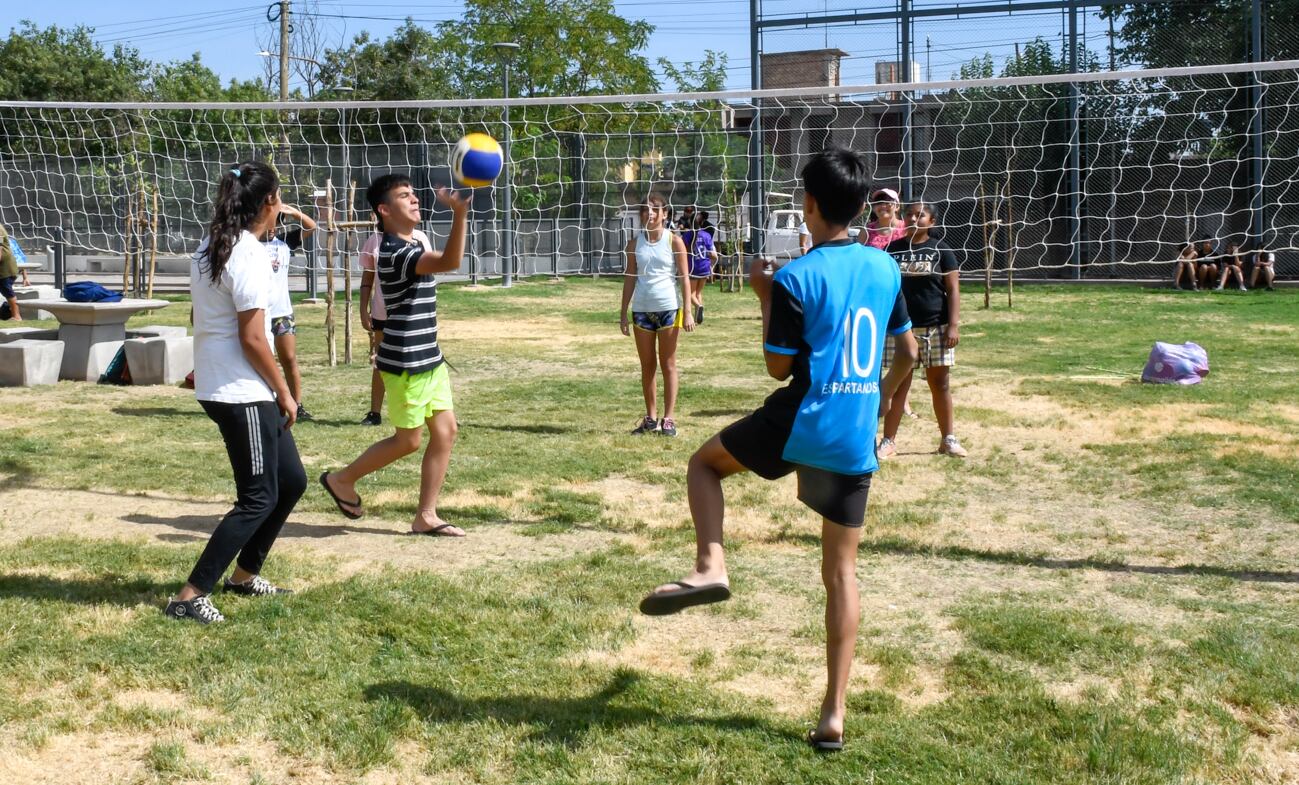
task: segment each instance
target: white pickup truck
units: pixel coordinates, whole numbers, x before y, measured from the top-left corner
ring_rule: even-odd
[[[799,239],[799,228],[803,221],[802,211],[797,209],[778,209],[770,212],[764,230],[763,255],[772,258],[779,266],[802,255]]]

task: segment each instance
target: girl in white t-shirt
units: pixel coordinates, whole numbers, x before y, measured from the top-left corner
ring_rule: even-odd
[[[621,302],[620,329],[625,336],[634,333],[641,370],[642,387],[646,413],[632,434],[659,433],[666,436],[677,436],[674,413],[678,389],[678,378],[675,358],[680,326],[691,332],[696,325],[690,307],[690,286],[688,254],[684,242],[666,228],[669,211],[666,199],[661,194],[651,193],[640,208],[641,229],[631,238],[626,249],[627,259]],[[664,376],[664,417],[657,420],[656,371],[660,365]]]
[[[290,430],[298,408],[271,351],[269,310],[273,291],[271,255],[258,239],[273,229],[280,207],[277,175],[268,165],[254,161],[228,169],[221,177],[208,234],[191,261],[190,281],[193,306],[196,399],[221,433],[233,471],[237,494],[235,505],[215,529],[183,589],[166,605],[169,618],[193,620],[205,624],[225,620],[209,599],[232,560],[237,568],[224,581],[223,590],[243,595],[262,596],[288,593],[263,579],[259,572],[287,517],[306,488],[307,479]]]

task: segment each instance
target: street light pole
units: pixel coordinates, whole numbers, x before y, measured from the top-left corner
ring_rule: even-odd
[[[509,106],[506,102],[503,106],[504,129],[502,143],[503,156],[502,169],[502,176],[504,180],[503,203],[504,218],[502,243],[503,261],[503,289],[513,286],[513,266],[514,262],[513,243],[513,233],[511,159],[511,130]],[[506,101],[510,99],[509,80],[511,61],[521,46],[516,42],[500,42],[493,45],[501,58],[503,77],[503,96]]]

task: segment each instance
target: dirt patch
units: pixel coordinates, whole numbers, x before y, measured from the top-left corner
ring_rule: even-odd
[[[528,538],[508,523],[476,527],[466,539],[408,537],[409,521],[384,519],[371,515],[359,521],[348,521],[333,515],[295,512],[284,527],[278,547],[284,552],[312,551],[335,559],[339,577],[373,569],[381,562],[402,568],[449,573],[502,561],[531,561],[564,557],[605,547],[617,539],[616,534],[587,531]],[[224,502],[185,500],[147,495],[124,495],[109,491],[80,491],[25,488],[0,492],[0,543],[12,543],[31,537],[50,537],[68,533],[68,528],[50,526],[51,521],[78,521],[77,536],[111,539],[141,539],[163,543],[204,542],[229,508]],[[443,501],[448,507],[462,502],[459,494],[448,494]]]

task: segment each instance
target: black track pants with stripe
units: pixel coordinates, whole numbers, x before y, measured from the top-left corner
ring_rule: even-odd
[[[211,592],[236,556],[238,566],[252,574],[258,574],[285,521],[306,488],[307,478],[290,430],[282,426],[281,416],[274,402],[240,404],[200,401],[201,406],[218,427],[223,438],[234,474],[237,496],[234,507],[217,526],[189,578],[189,583],[204,593]]]

